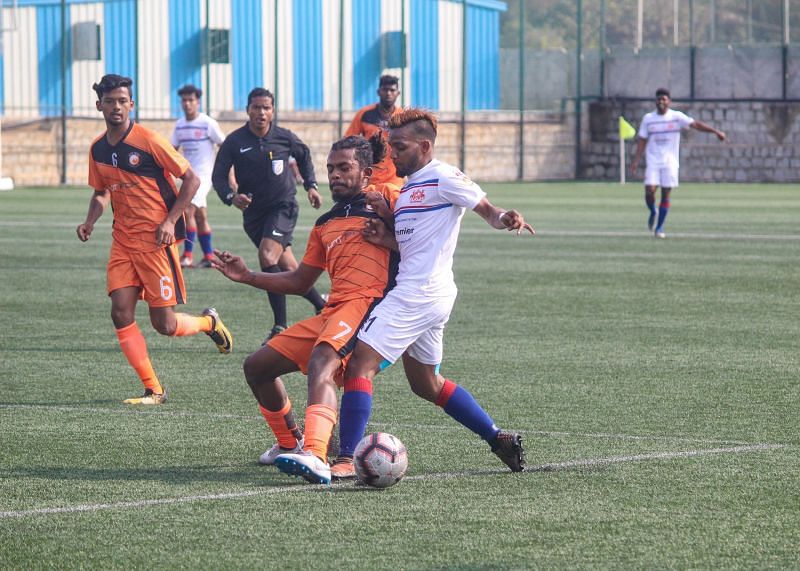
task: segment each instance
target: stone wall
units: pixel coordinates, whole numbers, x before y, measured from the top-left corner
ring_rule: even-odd
[[[3,121],[3,175],[13,178],[17,186],[47,186],[60,184],[62,174],[62,124],[60,119],[31,119],[6,117]],[[508,181],[517,179],[519,170],[519,115],[514,113],[494,112],[467,113],[465,135],[464,170],[477,181]],[[554,112],[527,112],[525,119],[525,140],[524,179],[529,180],[560,180],[574,178],[574,127],[569,114]],[[326,182],[325,163],[330,146],[339,134],[338,115],[334,113],[286,112],[280,115],[280,125],[293,131],[309,145],[319,181]],[[86,185],[88,149],[91,143],[105,128],[101,118],[69,118],[66,122],[66,184]],[[458,166],[461,158],[461,123],[459,114],[441,114],[436,157]],[[224,132],[228,133],[247,122],[245,114],[230,114],[218,119]],[[171,133],[174,121],[145,120],[143,124],[166,137]],[[348,126],[352,113],[344,116],[343,130]]]
[[[709,182],[789,182],[800,181],[800,128],[797,118],[800,113],[800,102],[703,102],[683,103],[677,100],[672,107],[725,132],[729,140],[721,144],[714,135],[690,129],[682,133],[680,179],[684,181]],[[653,102],[627,102],[607,100],[591,103],[588,107],[588,132],[582,144],[581,169],[582,177],[597,180],[620,180],[618,118],[622,114],[637,130],[644,114],[654,109]],[[630,165],[636,149],[636,140],[626,141],[626,162]],[[639,176],[643,175],[644,159],[641,160]]]

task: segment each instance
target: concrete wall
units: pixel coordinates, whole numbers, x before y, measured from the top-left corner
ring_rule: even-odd
[[[6,118],[3,122],[2,142],[3,176],[11,177],[17,186],[47,186],[59,184],[61,179],[62,145],[62,129],[60,119],[22,119]],[[473,112],[467,114],[464,170],[476,181],[503,181],[516,180],[519,172],[519,116],[513,113]],[[526,115],[524,173],[525,180],[560,180],[574,178],[574,129],[570,114],[530,111]],[[330,145],[339,137],[338,114],[327,112],[282,112],[279,118],[280,125],[293,131],[310,146],[319,182],[327,182],[325,164]],[[66,121],[67,184],[86,185],[88,150],[92,140],[105,130],[102,119],[71,118]],[[459,114],[441,113],[436,157],[458,166],[461,156],[461,124]],[[218,119],[224,132],[228,133],[246,123],[245,114],[230,114]],[[144,120],[143,125],[169,137],[174,121]],[[345,115],[343,128],[347,127],[351,116]]]
[[[680,180],[688,182],[789,182],[800,181],[800,126],[797,119],[800,114],[800,103],[794,102],[705,102],[683,103],[676,101],[672,107],[725,132],[729,139],[721,144],[714,135],[690,129],[682,135]],[[654,104],[647,102],[616,102],[611,100],[592,103],[588,107],[588,131],[584,137],[582,147],[581,170],[583,178],[602,180],[619,180],[618,116],[623,115],[637,130],[644,114],[654,109]],[[629,166],[636,150],[636,140],[626,142],[626,160]],[[638,174],[643,175],[644,158]]]

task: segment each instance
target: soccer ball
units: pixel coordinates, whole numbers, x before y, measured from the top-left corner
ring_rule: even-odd
[[[406,473],[408,461],[406,448],[401,441],[392,435],[385,433],[373,433],[364,437],[357,446],[354,453],[354,460],[356,472],[360,481],[377,488],[387,488],[399,482]]]

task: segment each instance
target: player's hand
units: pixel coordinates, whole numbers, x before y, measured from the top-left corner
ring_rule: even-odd
[[[78,237],[82,242],[86,242],[89,238],[93,231],[93,224],[83,223],[77,227],[76,232]]]
[[[395,250],[399,249],[393,231],[389,229],[383,220],[379,218],[368,218],[362,230],[362,237],[368,242],[375,245]]]
[[[531,225],[525,222],[523,216],[517,210],[508,210],[500,217],[500,221],[508,231],[516,230],[519,236],[523,230],[527,230],[533,235],[535,235],[535,231]]]
[[[725,141],[726,139],[726,135],[725,133],[721,131],[717,131],[715,134],[720,141]]]
[[[630,166],[629,170],[631,174],[631,175],[635,176],[637,172],[637,165],[636,163],[632,163]]]
[[[393,220],[393,214],[386,202],[386,200],[382,194],[376,191],[370,191],[366,193],[366,205],[370,208],[385,222]]]
[[[314,188],[310,188],[307,193],[308,199],[310,204],[313,208],[318,209],[322,206],[323,201],[322,197],[318,191]]]
[[[242,211],[246,210],[252,202],[252,198],[250,195],[241,193],[236,193],[232,199],[232,203],[234,206]]]
[[[159,246],[166,245],[170,245],[175,242],[174,227],[174,223],[167,219],[165,219],[157,228],[155,238],[156,242]]]
[[[251,273],[249,269],[242,258],[227,251],[221,251],[214,248],[213,255],[210,259],[212,266],[232,281],[243,282]]]

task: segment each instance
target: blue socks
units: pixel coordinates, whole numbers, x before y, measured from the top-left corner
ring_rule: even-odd
[[[436,402],[437,406],[442,407],[447,414],[488,442],[497,436],[500,430],[489,416],[468,391],[450,380],[445,380],[445,384]]]
[[[213,253],[212,242],[212,235],[210,232],[205,234],[201,234],[198,236],[201,247],[205,257],[209,257]]]
[[[339,433],[340,447],[339,455],[352,457],[359,441],[363,438],[371,412],[372,400],[372,380],[362,377],[345,379],[344,392],[341,401]]]

